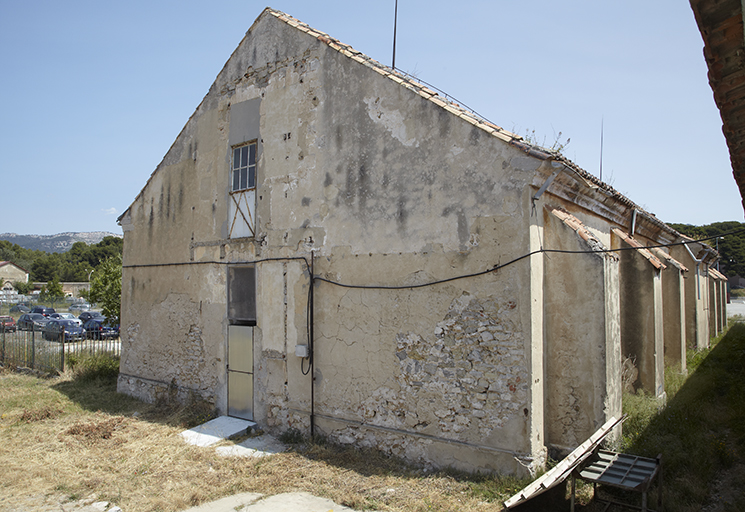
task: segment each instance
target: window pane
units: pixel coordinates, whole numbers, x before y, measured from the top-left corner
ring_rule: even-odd
[[[255,186],[255,167],[250,167],[249,170],[248,188],[254,188]]]
[[[240,166],[240,148],[236,148],[234,149],[233,162],[233,169],[239,168]]]
[[[240,189],[239,174],[240,174],[238,170],[234,170],[233,173],[233,181],[232,190],[235,191]]]
[[[240,148],[241,150],[241,158],[240,165],[241,167],[245,167],[247,165],[248,147],[244,146]]]
[[[241,185],[240,189],[242,190],[247,188],[247,170],[248,169],[244,168],[240,170],[241,180],[240,185]]]
[[[248,165],[251,166],[255,165],[256,157],[256,144],[252,144],[248,147],[250,147],[250,157],[248,161]]]

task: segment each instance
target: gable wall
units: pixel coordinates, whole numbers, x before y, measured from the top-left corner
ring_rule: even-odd
[[[315,255],[315,274],[342,283],[388,285],[420,283],[481,271],[526,253],[528,183],[539,163],[399,85],[269,16],[254,25],[121,223],[125,232],[125,265],[123,283],[123,358],[119,389],[148,399],[203,397],[226,410],[226,262],[272,260],[257,264],[257,325],[254,329],[255,419],[269,429],[309,428],[310,382],[294,353],[295,345],[307,343],[308,270],[302,261],[276,259]],[[340,442],[374,445],[411,459],[466,468],[498,468],[519,471],[514,455],[531,460],[543,450],[530,442],[532,414],[528,267],[525,261],[500,272],[416,290],[351,290],[320,281],[315,290],[316,427]],[[232,117],[249,100],[260,103],[256,239],[228,239],[228,185],[231,128],[241,124]]]
[[[14,264],[8,263],[0,267],[0,277],[6,282],[13,282],[11,283],[19,282],[26,283],[28,280],[28,273]]]

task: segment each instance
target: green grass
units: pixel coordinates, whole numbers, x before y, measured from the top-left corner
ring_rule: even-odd
[[[745,394],[741,391],[745,378],[745,324],[734,324],[721,339],[713,341],[710,349],[689,353],[687,363],[689,374],[688,379],[671,369],[666,370],[667,405],[662,406],[652,397],[641,394],[624,396],[624,412],[629,415],[624,425],[623,451],[647,457],[663,456],[664,485],[663,492],[666,510],[697,511],[717,497],[717,483],[727,478],[730,471],[738,473],[745,449]],[[735,498],[723,500],[725,510],[742,510],[741,503]]]
[[[73,354],[68,356],[67,362],[72,371],[74,379],[83,381],[100,380],[110,382],[116,382],[119,372],[119,357],[112,354],[102,353],[98,353],[93,355],[86,355],[80,356]]]

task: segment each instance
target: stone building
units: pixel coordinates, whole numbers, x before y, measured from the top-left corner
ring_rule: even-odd
[[[0,279],[7,283],[28,283],[29,272],[9,261],[0,261]]]
[[[122,283],[122,356],[118,390],[148,400],[208,400],[223,414],[254,420],[264,429],[323,433],[338,442],[374,447],[424,464],[520,473],[542,466],[548,448],[569,449],[580,443],[610,417],[620,415],[623,384],[661,394],[665,346],[679,359],[687,342],[709,333],[705,291],[688,301],[692,269],[704,284],[714,252],[695,242],[688,257],[677,232],[562,156],[533,145],[449,101],[428,88],[283,13],[267,8],[256,20],[138,196],[119,220],[124,232],[124,265]],[[666,313],[678,322],[669,335],[663,326]],[[679,279],[666,288],[664,271]]]

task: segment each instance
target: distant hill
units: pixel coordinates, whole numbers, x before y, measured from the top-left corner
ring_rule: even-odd
[[[21,235],[13,233],[4,233],[0,234],[0,240],[6,240],[27,249],[44,251],[50,253],[60,253],[68,251],[75,242],[83,242],[89,245],[99,243],[104,237],[111,236],[122,238],[121,234],[99,231],[95,232],[73,232],[61,233],[53,235]]]

